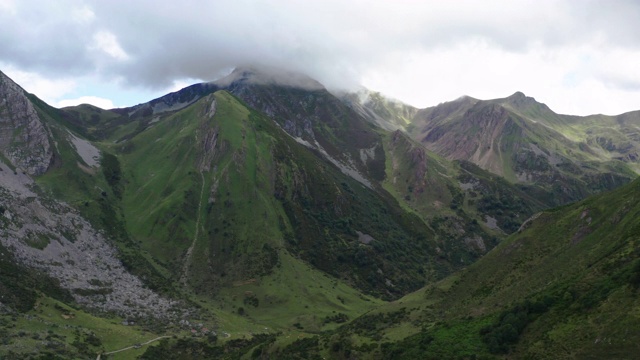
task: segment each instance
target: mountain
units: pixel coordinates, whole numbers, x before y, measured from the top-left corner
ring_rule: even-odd
[[[467,160],[512,182],[538,186],[557,197],[559,204],[580,199],[603,190],[612,189],[633,179],[637,174],[638,165],[637,154],[640,144],[637,139],[637,114],[626,114],[616,117],[594,116],[582,118],[555,114],[546,106],[519,92],[507,98],[484,101],[466,97],[419,111],[408,128],[413,138],[421,142],[429,149],[449,159]]]
[[[412,311],[399,313],[397,303],[416,300],[414,290],[454,280],[519,229],[530,216],[590,192],[566,180],[571,196],[558,199],[544,184],[510,181],[465,159],[451,160],[425,147],[414,135],[418,116],[425,112],[365,90],[357,94],[334,94],[306,75],[274,69],[238,68],[226,78],[189,87],[130,108],[106,109],[85,105],[56,109],[23,90],[4,75],[0,75],[0,126],[3,144],[0,148],[0,235],[0,339],[4,345],[0,356],[81,358],[150,341],[154,344],[126,350],[127,357],[176,358],[177,354],[233,358],[250,353],[254,358],[290,354],[290,344],[300,351],[320,351],[326,357],[347,357],[348,342],[335,345],[336,350],[319,350],[312,334],[325,333],[333,339],[320,338],[326,346],[381,318],[374,330],[411,317],[413,322],[387,340],[396,342],[420,331],[420,324],[430,324]],[[467,113],[459,103],[430,113]],[[569,128],[576,119],[559,116],[555,126]],[[370,329],[361,334],[379,342],[378,332]],[[629,120],[623,133],[629,136],[634,120]],[[456,102],[476,104],[477,100],[466,98]],[[532,109],[513,103],[523,113]],[[588,175],[599,176],[597,167]],[[558,143],[571,151],[570,143]]]

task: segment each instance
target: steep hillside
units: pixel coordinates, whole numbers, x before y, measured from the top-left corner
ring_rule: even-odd
[[[226,78],[218,81],[227,90],[244,101],[249,106],[267,115],[289,134],[311,149],[323,155],[325,159],[340,168],[342,172],[350,176],[369,188],[373,188],[376,182],[384,179],[384,154],[380,137],[373,126],[357,113],[345,105],[316,81],[300,74],[290,75],[284,78],[288,81],[282,84],[260,70],[239,68]]]

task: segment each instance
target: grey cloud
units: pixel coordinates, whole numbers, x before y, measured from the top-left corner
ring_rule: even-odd
[[[246,66],[239,66],[230,74],[222,78],[215,81],[216,84],[222,87],[228,86],[233,82],[241,80],[242,81],[255,84],[274,84],[310,90],[319,90],[324,89],[323,85],[314,79],[304,74],[296,72],[284,70],[282,68]]]
[[[178,78],[212,80],[239,64],[279,67],[308,74],[329,87],[349,87],[359,83],[361,74],[369,67],[414,51],[447,48],[474,38],[485,39],[489,44],[511,51],[520,52],[537,43],[559,46],[587,41],[602,35],[611,46],[638,46],[640,30],[638,22],[639,6],[631,0],[612,3],[608,1],[544,1],[495,3],[471,1],[445,5],[441,2],[404,4],[396,2],[294,1],[156,1],[152,2],[63,0],[55,2],[16,1],[17,14],[0,13],[3,30],[0,34],[0,61],[18,65],[24,69],[63,76],[89,72],[98,73],[106,78],[119,78],[124,84],[155,89],[165,88]],[[125,62],[89,50],[96,31],[108,31],[114,34],[129,57]],[[84,6],[94,10],[95,18],[88,23],[74,22],[68,10]]]
[[[47,2],[36,4],[15,1],[16,13],[15,15],[10,12],[0,10],[0,23],[2,27],[0,34],[0,61],[17,64],[22,68],[27,70],[57,73],[76,74],[92,70],[92,61],[87,55],[84,45],[90,41],[90,34],[80,27],[68,20],[65,13],[59,10],[59,6],[52,2]]]

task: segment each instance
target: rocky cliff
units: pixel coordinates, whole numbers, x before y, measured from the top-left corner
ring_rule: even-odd
[[[40,120],[36,110],[26,95],[23,89],[0,71],[0,152],[15,167],[31,175],[39,175],[44,173],[49,166],[53,155],[47,129]]]

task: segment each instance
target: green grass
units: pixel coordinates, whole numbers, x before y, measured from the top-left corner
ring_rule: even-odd
[[[19,354],[27,354],[35,351],[48,352],[61,355],[65,358],[86,358],[86,353],[96,355],[100,352],[116,350],[155,338],[156,334],[146,331],[138,326],[125,326],[120,323],[124,320],[116,317],[106,318],[92,315],[76,308],[72,308],[60,302],[47,297],[40,297],[34,309],[24,314],[8,315],[1,315],[0,319],[5,323],[3,336],[9,343],[1,347],[0,356],[7,355],[9,351]],[[94,334],[99,340],[99,346],[88,345],[84,353],[73,342],[79,339],[82,343],[88,334]],[[142,349],[126,351],[109,358],[118,359],[134,359],[145,351]],[[42,345],[47,341],[58,341],[63,346],[55,348]]]
[[[345,314],[352,319],[383,303],[379,300],[363,295],[340,280],[334,279],[314,269],[285,253],[280,253],[280,263],[272,274],[244,283],[238,283],[221,291],[217,298],[223,310],[237,313],[239,308],[244,308],[245,317],[256,323],[263,324],[271,329],[290,333],[310,332],[314,333],[336,327],[337,323],[325,323],[325,319],[339,313]],[[256,298],[259,302],[256,307],[247,299]],[[299,323],[299,328],[293,325]]]

